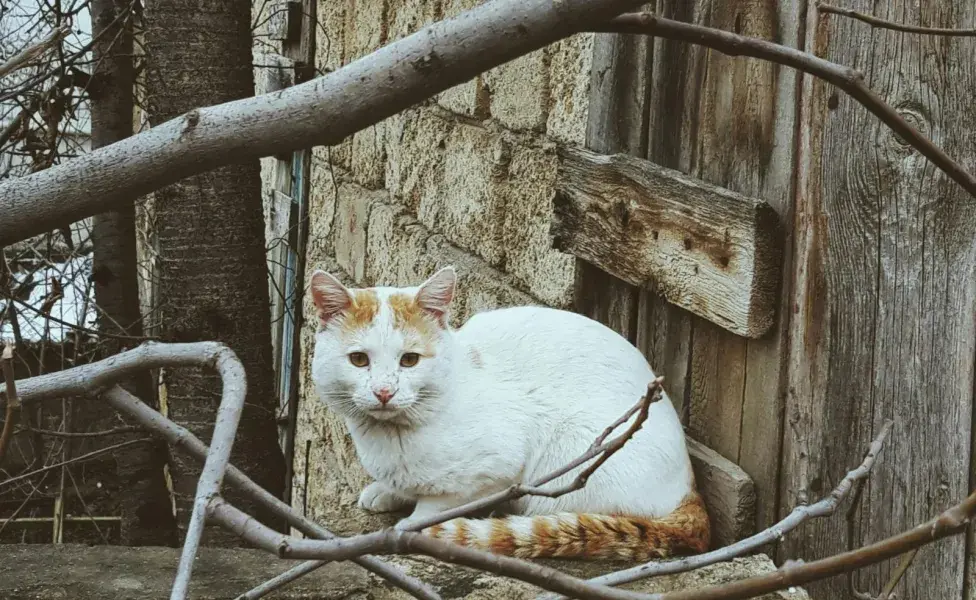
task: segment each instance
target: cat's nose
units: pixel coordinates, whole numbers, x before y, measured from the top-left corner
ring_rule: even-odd
[[[374,390],[374,394],[381,404],[385,405],[392,399],[396,392],[387,387],[382,387]]]

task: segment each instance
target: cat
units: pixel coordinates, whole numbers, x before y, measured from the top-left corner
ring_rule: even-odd
[[[358,505],[369,512],[392,512],[414,506],[412,514],[397,524],[400,530],[426,517],[520,483],[529,483],[581,456],[600,433],[639,401],[656,376],[640,352],[620,335],[596,321],[572,312],[533,305],[504,308],[478,313],[456,330],[449,325],[449,309],[458,286],[454,267],[444,267],[417,287],[348,289],[330,274],[320,270],[311,275],[310,291],[319,319],[312,364],[312,380],[322,401],[345,420],[361,464],[374,481],[361,492]],[[705,551],[709,546],[710,519],[697,491],[680,421],[666,393],[651,406],[644,427],[592,475],[585,487],[557,498],[526,496],[509,503],[506,516],[483,519],[459,518],[423,529],[423,534],[491,552],[526,558],[548,557],[645,560]],[[546,485],[560,485],[576,475],[575,471]]]

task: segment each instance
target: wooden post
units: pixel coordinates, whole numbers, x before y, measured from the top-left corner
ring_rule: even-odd
[[[976,201],[855,102],[823,82],[804,78],[798,188],[794,225],[797,237],[785,441],[783,489],[784,506],[823,494],[856,461],[885,418],[894,418],[894,427],[865,493],[855,526],[855,544],[868,543],[919,524],[968,494],[971,473],[976,286]],[[807,16],[807,49],[824,58],[861,69],[873,89],[946,152],[972,169],[976,156],[972,140],[976,125],[976,74],[971,67],[976,40],[942,38],[877,29],[843,17],[821,15],[811,2]],[[921,551],[895,591],[899,598],[972,599],[973,581],[965,582],[966,541],[960,536]],[[966,29],[976,26],[976,11],[971,0],[896,1],[881,3],[854,0],[844,7],[906,24]],[[841,518],[810,524],[801,536],[786,539],[781,556],[810,558],[845,550],[845,524]],[[856,586],[876,596],[899,562],[895,560],[857,573]],[[838,578],[810,587],[811,596],[829,598],[846,597],[845,580]]]

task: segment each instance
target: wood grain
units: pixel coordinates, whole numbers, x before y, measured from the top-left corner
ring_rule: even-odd
[[[648,159],[745,195],[763,198],[776,210],[782,223],[791,223],[797,93],[795,72],[756,60],[728,57],[691,45],[656,39],[653,51],[654,61],[650,105]],[[677,308],[666,320],[639,325],[652,338],[666,332],[674,349],[690,348],[683,357],[688,374],[686,416],[690,434],[743,467],[756,482],[758,527],[768,526],[778,519],[778,495],[782,423],[784,350],[790,311],[788,287],[783,287],[772,330],[761,339],[744,339]],[[685,2],[672,0],[659,3],[658,13],[669,18],[698,23],[798,46],[798,3],[770,0],[743,2]],[[782,282],[790,283],[792,241],[790,227],[784,227]],[[681,331],[687,331],[687,340],[675,341]]]
[[[755,533],[756,515],[756,492],[754,483],[744,470],[694,439],[686,436],[686,442],[694,471],[699,492],[705,501],[712,527],[712,547],[716,548],[725,546]]]
[[[779,285],[781,244],[778,217],[768,204],[695,179],[635,157],[619,154],[607,156],[580,149],[561,148],[552,228],[555,247],[581,258],[631,284],[652,289],[672,302],[741,336],[760,337],[772,326]]]
[[[795,220],[797,243],[787,405],[782,512],[834,485],[887,418],[896,423],[861,504],[855,544],[869,543],[921,523],[965,496],[970,488],[976,292],[976,214],[972,198],[854,102],[819,81],[804,80],[799,187]],[[850,20],[833,17],[818,20],[814,6],[809,7],[807,48],[823,58],[861,68],[873,89],[962,164],[976,164],[972,133],[976,128],[974,40],[928,37],[878,30]],[[961,599],[973,584],[965,585],[966,547],[961,537],[920,552],[895,592],[902,598]],[[879,3],[856,0],[846,7],[904,23],[971,29],[976,23],[976,6],[969,0],[898,1]],[[817,558],[844,549],[845,523],[835,519],[809,524],[804,537],[786,540],[783,557]],[[861,571],[855,580],[859,588],[876,595],[898,563],[894,561]],[[815,597],[845,597],[845,582],[839,579],[809,587]]]
[[[645,151],[647,76],[650,42],[646,36],[629,36],[613,34],[595,34],[594,41],[586,139],[586,146],[592,150],[603,153],[625,152],[642,157]],[[636,338],[637,308],[637,290],[632,286],[583,261],[577,260],[575,282],[575,310],[603,323],[634,342]]]

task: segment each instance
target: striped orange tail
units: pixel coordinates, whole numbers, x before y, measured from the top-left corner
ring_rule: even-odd
[[[641,561],[678,555],[705,552],[710,544],[710,523],[703,501],[696,492],[692,492],[673,512],[663,518],[651,519],[630,516],[563,513],[540,516],[512,516],[484,519],[459,518],[422,530],[424,534],[461,545],[504,555],[526,558],[623,559]]]

